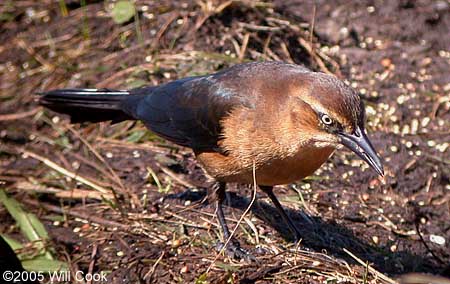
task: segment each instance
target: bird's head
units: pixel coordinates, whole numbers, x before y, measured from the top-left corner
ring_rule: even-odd
[[[303,119],[303,125],[307,127],[310,131],[309,140],[317,146],[322,147],[343,145],[355,153],[366,162],[380,175],[384,175],[383,167],[380,159],[365,132],[364,105],[359,96],[353,89],[337,78],[333,76],[321,73],[313,73],[307,78],[308,84],[303,81],[303,86],[308,86],[306,91],[304,88],[300,98],[300,102],[304,111],[300,115]]]

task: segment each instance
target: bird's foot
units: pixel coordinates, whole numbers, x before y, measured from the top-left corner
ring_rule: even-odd
[[[232,240],[228,243],[228,244],[224,251],[230,258],[237,259],[242,259],[248,262],[255,262],[256,260],[255,256],[254,256],[244,249],[240,247],[240,246],[239,242]],[[218,242],[216,246],[216,250],[220,252],[223,249],[224,243],[220,242]]]

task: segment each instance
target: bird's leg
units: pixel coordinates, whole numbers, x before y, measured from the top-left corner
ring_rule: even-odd
[[[298,241],[301,239],[301,234],[290,217],[289,217],[281,204],[273,192],[273,186],[259,186],[261,190],[265,192],[271,200],[275,206],[281,216],[292,232],[295,236],[295,240]]]
[[[226,184],[221,182],[217,182],[214,186],[214,190],[216,195],[216,215],[222,230],[223,235],[225,240],[229,238],[230,234],[224,215],[222,206],[225,199],[225,192]]]
[[[214,189],[216,200],[216,215],[218,220],[221,227],[224,238],[224,243],[219,243],[218,248],[220,251],[230,237],[231,235],[227,225],[223,210],[223,203],[225,199],[225,194],[226,184],[222,182],[218,182],[214,185]],[[239,242],[232,238],[228,244],[226,250],[228,255],[234,258],[252,260],[255,258],[247,252],[241,248]]]

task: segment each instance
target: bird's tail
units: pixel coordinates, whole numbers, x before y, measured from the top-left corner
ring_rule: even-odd
[[[121,105],[122,101],[129,96],[129,92],[105,89],[58,89],[42,93],[39,102],[40,104],[54,111],[69,115],[72,123],[87,122],[97,122],[106,121],[119,122],[124,120],[135,119],[122,110]]]

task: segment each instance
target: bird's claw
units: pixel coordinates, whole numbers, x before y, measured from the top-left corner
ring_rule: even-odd
[[[240,246],[239,242],[231,240],[228,244],[224,251],[225,251],[227,255],[231,258],[235,259],[244,260],[248,262],[256,262],[256,257],[251,254],[246,250],[240,247]],[[225,243],[219,242],[216,246],[217,251],[222,251],[224,244]]]

